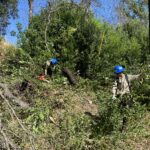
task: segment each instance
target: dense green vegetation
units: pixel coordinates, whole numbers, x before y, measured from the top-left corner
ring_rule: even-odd
[[[53,8],[48,7],[40,12],[40,14],[33,17],[30,21],[30,25],[26,31],[19,30],[18,49],[11,46],[3,46],[0,50],[2,54],[0,56],[1,60],[0,73],[0,91],[2,103],[0,105],[0,127],[2,128],[0,138],[0,148],[16,147],[22,149],[36,149],[40,150],[44,149],[69,150],[85,150],[114,149],[118,150],[123,149],[148,149],[150,146],[150,116],[149,112],[150,108],[150,69],[148,66],[150,62],[149,44],[148,27],[146,23],[144,24],[138,19],[133,19],[121,25],[114,26],[102,21],[96,19],[91,11],[85,19],[85,8],[77,4],[64,2],[59,4]],[[142,73],[142,79],[134,82],[132,86],[132,94],[134,102],[132,108],[126,110],[120,114],[119,99],[113,101],[111,91],[114,73],[113,69],[115,65],[124,65],[128,73],[135,74]],[[38,75],[43,72],[43,64],[50,58],[56,56],[56,51],[60,51],[60,62],[57,68],[53,79],[49,79],[49,84],[38,80]],[[78,84],[75,87],[65,83],[66,79],[61,75],[60,68],[66,66],[73,71],[76,76]],[[5,100],[6,86],[16,98],[20,98],[24,102],[29,103],[29,107],[25,108],[21,108],[10,101],[11,106],[7,104],[8,95]],[[120,133],[120,129],[122,122],[122,118],[124,115],[128,117],[129,122],[126,131]],[[29,85],[25,91],[19,91],[21,84],[24,79],[30,81]],[[12,145],[2,144],[6,142],[5,133]]]
[[[17,16],[17,12],[18,12],[17,8],[18,0],[11,0],[3,1],[5,0],[0,0],[0,36],[4,35],[5,33],[6,35],[6,28],[9,24],[10,23],[9,20],[11,17],[16,18]]]

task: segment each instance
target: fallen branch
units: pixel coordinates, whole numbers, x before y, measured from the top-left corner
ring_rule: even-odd
[[[23,108],[25,108],[29,107],[29,104],[25,102],[22,101],[11,93],[9,89],[7,84],[0,83],[0,88],[2,88],[4,92],[3,91],[3,95],[13,102],[17,104]]]
[[[2,93],[2,91],[0,91],[0,95],[2,98],[6,103],[10,109],[17,120],[19,124],[21,127],[29,137],[29,140],[32,147],[32,150],[35,150],[34,143],[32,138],[32,134],[25,128],[21,121],[17,116],[14,109],[13,108],[10,104],[9,102]]]

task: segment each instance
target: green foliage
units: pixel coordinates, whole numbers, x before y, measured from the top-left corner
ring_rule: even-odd
[[[79,71],[81,76],[90,78],[91,79],[97,79],[102,78],[105,76],[111,77],[112,73],[111,74],[114,65],[119,64],[126,66],[130,65],[134,66],[141,62],[144,63],[147,61],[148,53],[148,32],[147,27],[143,25],[138,21],[133,21],[123,25],[115,28],[108,24],[98,21],[90,12],[88,20],[84,20],[84,11],[80,5],[74,4],[64,3],[60,3],[56,12],[51,14],[50,22],[48,25],[48,7],[39,14],[34,17],[31,22],[29,28],[23,35],[24,35],[21,41],[21,46],[22,48],[39,62],[41,62],[51,57],[55,57],[56,54],[55,51],[58,50],[60,51],[60,63],[76,71]]]
[[[125,108],[121,107],[121,98],[119,98],[114,101],[113,101],[110,99],[99,99],[101,100],[100,102],[101,106],[99,114],[100,114],[99,119],[95,122],[94,123],[94,133],[98,136],[104,135],[115,134],[119,132],[122,126],[123,117],[126,117],[128,121],[127,125],[127,129],[125,132],[132,130],[136,127],[138,131],[138,127],[137,122],[140,122],[146,110],[145,111],[145,107],[143,107],[137,102],[137,98],[134,94],[133,102],[134,102],[132,106],[131,107],[127,107]]]
[[[29,28],[26,32],[25,34],[26,40],[25,38],[22,42],[22,48],[26,50],[31,56],[38,56],[45,52],[47,49],[46,44],[48,45],[50,56],[55,56],[55,50],[59,50],[61,54],[61,61],[72,68],[75,68],[83,71],[82,75],[86,74],[87,71],[91,69],[94,65],[90,65],[91,60],[92,60],[95,55],[94,52],[99,50],[98,49],[99,45],[96,44],[101,42],[100,41],[100,29],[102,25],[100,25],[98,21],[91,14],[89,19],[87,22],[83,21],[83,15],[84,13],[82,9],[81,10],[79,5],[74,4],[74,8],[72,5],[65,3],[60,5],[61,8],[57,12],[53,14],[52,12],[51,17],[51,19],[50,24],[47,24],[47,18],[48,14],[47,11],[44,11],[38,16],[33,17],[32,21]],[[47,41],[45,41],[45,34],[46,28],[48,25],[47,36]],[[42,26],[41,24],[42,21]],[[90,57],[91,54],[91,59]]]
[[[137,82],[134,83],[134,91],[137,96],[137,101],[138,101],[143,105],[147,106],[147,109],[150,110],[150,92],[149,94],[150,86],[150,78],[149,73],[150,75],[150,70],[146,65],[145,69],[143,66],[144,70],[142,76],[144,77],[142,77],[143,79],[141,81]]]
[[[41,133],[46,132],[46,128],[48,120],[49,120],[50,114],[50,108],[46,106],[48,105],[43,106],[45,105],[42,106],[42,108],[40,102],[38,105],[34,107],[29,109],[26,113],[30,115],[26,118],[26,124],[29,124],[29,126],[32,122],[32,126],[30,127],[31,129],[34,133],[39,133],[37,134]]]
[[[137,53],[138,51],[137,55],[139,52],[139,54],[138,58],[140,59],[142,63],[147,61],[148,60],[149,52],[149,39],[148,30],[148,26],[147,26],[139,21],[135,20],[133,20],[127,23],[123,26],[123,30],[127,33],[128,37],[128,38],[131,42],[132,45],[133,43],[133,42],[138,46],[137,48],[135,47],[136,48],[131,50],[135,52],[133,56],[135,56],[136,51]],[[137,60],[137,57],[136,58]]]
[[[31,68],[33,62],[32,61],[30,57],[23,49],[19,48],[9,47],[8,49],[7,47],[7,52],[6,57],[4,61],[1,66],[2,72],[3,72],[9,75],[14,76],[24,76],[24,74],[28,72],[29,74],[29,71]],[[8,55],[9,52],[9,57]]]
[[[57,7],[51,15],[49,24],[48,25],[49,6],[38,15],[35,15],[31,20],[29,28],[24,33],[20,24],[17,25],[19,31],[18,42],[22,48],[9,47],[5,49],[8,53],[5,58],[0,67],[2,74],[1,79],[11,85],[11,83],[15,84],[16,81],[21,83],[21,79],[28,79],[34,87],[33,93],[29,88],[23,92],[18,91],[18,95],[23,100],[29,101],[31,105],[28,109],[18,111],[19,107],[15,108],[16,112],[23,124],[29,128],[35,135],[35,144],[37,149],[65,149],[82,150],[91,149],[95,150],[100,149],[138,149],[137,142],[140,146],[141,141],[149,140],[149,112],[148,114],[150,97],[150,80],[148,64],[150,58],[149,54],[148,31],[147,27],[139,21],[133,20],[120,26],[113,26],[107,23],[102,22],[96,19],[90,11],[85,21],[85,13],[80,5],[63,2],[56,4]],[[113,78],[114,66],[120,64],[125,66],[128,73],[136,74],[142,72],[142,79],[135,82],[132,87],[132,95],[134,103],[131,108],[123,108],[119,106],[121,101],[119,98],[113,101],[111,93]],[[60,50],[60,64],[56,70],[59,74],[55,74],[53,79],[48,79],[49,83],[44,82],[37,80],[37,76],[43,72],[43,64],[52,57],[56,56],[55,50]],[[10,127],[18,135],[23,138],[17,140],[18,137],[12,138],[22,148],[30,149],[29,143],[19,127],[12,121],[13,119],[5,107],[3,101],[0,105],[0,109],[4,116],[2,120],[5,125]],[[77,78],[78,84],[74,88],[68,85],[64,85],[66,78],[61,77],[60,68],[64,65],[80,73]],[[127,130],[121,134],[120,130],[124,116],[128,118],[128,123]],[[97,114],[92,114],[91,109],[95,102],[99,109]],[[14,85],[14,93],[17,97],[17,90]],[[94,98],[89,95],[94,93]],[[54,122],[49,118],[54,117]],[[88,110],[85,112],[84,107]],[[93,103],[91,104],[91,98]]]
[[[6,32],[6,30],[5,30],[9,23],[9,20],[11,17],[16,18],[17,16],[17,12],[18,12],[17,8],[18,0],[11,0],[3,1],[5,0],[0,0],[0,36],[4,35]]]
[[[59,133],[55,135],[55,141],[54,141],[51,135],[53,133],[49,134],[49,139],[50,143],[56,144],[57,145],[51,145],[57,148],[56,149],[75,149],[80,149],[78,150],[85,148],[86,144],[86,140],[88,139],[88,132],[86,132],[90,129],[88,129],[88,125],[90,120],[85,116],[81,115],[82,116],[74,115],[68,115],[68,113],[64,115],[64,119],[61,123],[60,125],[60,129]],[[62,143],[60,144],[58,146],[58,143]]]
[[[121,12],[122,12],[124,16],[130,19],[137,19],[145,23],[148,23],[148,0],[137,0],[139,1],[135,0],[123,0],[119,3],[121,3],[120,8],[121,8]]]

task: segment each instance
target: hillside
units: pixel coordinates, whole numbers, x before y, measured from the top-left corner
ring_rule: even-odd
[[[115,1],[83,0],[58,0],[48,1],[44,0],[39,3],[33,0],[28,0],[27,8],[24,1],[11,0],[6,1],[0,1],[0,103],[0,150],[150,150],[150,63],[148,13],[148,0],[143,0],[139,1],[135,0],[119,0],[117,8]],[[2,39],[6,36],[10,40],[15,37],[17,45],[13,46]],[[105,4],[110,15],[115,14],[116,19],[112,17],[108,20],[108,15],[106,10],[99,2]],[[12,23],[12,19],[17,17],[24,22]],[[31,14],[27,17],[22,14],[18,16],[22,9],[26,15]],[[114,8],[109,10],[108,4]],[[20,6],[23,6],[23,10]]]
[[[71,86],[68,82],[64,84],[64,78],[58,75],[52,79],[48,79],[49,83],[38,80],[38,76],[22,75],[24,74],[19,75],[16,71],[20,69],[16,69],[15,72],[5,67],[13,64],[9,64],[10,58],[8,58],[3,62],[1,67],[3,68],[2,73],[0,76],[0,81],[1,109],[1,131],[2,135],[0,136],[1,140],[0,145],[2,147],[8,147],[3,143],[6,139],[10,147],[20,149],[28,150],[29,148],[41,150],[45,149],[56,150],[62,149],[67,150],[73,149],[77,150],[82,149],[88,150],[109,149],[115,149],[119,150],[121,149],[148,150],[150,146],[150,113],[140,106],[142,108],[136,107],[139,112],[135,112],[135,116],[132,117],[130,121],[130,125],[125,133],[118,132],[117,129],[119,125],[118,119],[116,106],[117,102],[113,103],[109,96],[110,90],[105,86],[99,86],[96,91],[91,85],[92,81],[78,77],[77,78],[78,84],[75,86]],[[29,84],[24,90],[20,90],[22,83],[24,79],[28,80]],[[113,125],[114,130],[110,131]],[[7,54],[7,47],[5,51]],[[136,115],[141,115],[141,117]]]

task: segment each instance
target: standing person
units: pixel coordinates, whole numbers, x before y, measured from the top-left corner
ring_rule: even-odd
[[[131,85],[131,81],[132,81],[139,78],[140,76],[140,74],[136,75],[130,75],[124,74],[125,68],[119,65],[114,67],[115,72],[113,73],[115,73],[115,77],[116,79],[113,85],[112,91],[113,95],[112,99],[115,100],[117,98],[121,99],[120,100],[120,109],[122,114],[125,115],[125,111],[123,111],[132,106],[132,101],[130,85]],[[127,117],[128,116],[123,116],[123,120],[121,130],[122,131],[126,129],[128,120]]]
[[[51,58],[50,60],[46,61],[45,71],[45,75],[49,75],[51,78],[56,65],[58,64],[58,59],[56,58]]]

